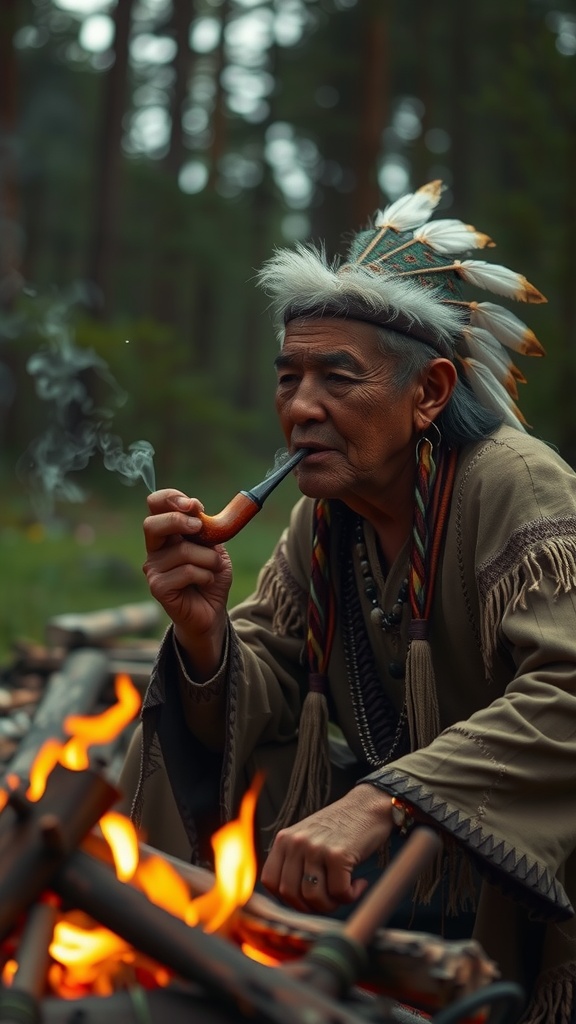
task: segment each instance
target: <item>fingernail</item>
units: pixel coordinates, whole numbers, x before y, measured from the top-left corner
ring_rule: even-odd
[[[190,503],[190,499],[183,496],[177,496],[171,499],[175,506],[180,509],[185,510],[189,509]]]
[[[201,521],[197,518],[188,515],[187,520],[190,528],[196,531],[202,526]]]

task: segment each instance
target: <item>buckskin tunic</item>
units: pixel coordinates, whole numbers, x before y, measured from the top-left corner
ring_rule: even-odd
[[[519,980],[533,997],[524,1020],[533,1024],[566,1024],[576,1019],[576,778],[576,475],[550,447],[522,432],[502,426],[491,438],[466,447],[460,455],[435,590],[431,622],[431,643],[442,731],[428,747],[409,752],[402,727],[403,683],[400,672],[407,648],[407,614],[397,632],[385,633],[370,618],[371,603],[365,595],[349,510],[334,502],[331,553],[338,619],[329,669],[331,718],[334,722],[334,797],[360,778],[403,798],[439,824],[450,848],[465,852],[482,877],[474,935],[508,978]],[[203,835],[236,813],[241,796],[258,767],[267,771],[265,789],[259,803],[260,849],[265,850],[285,793],[294,752],[300,707],[307,688],[304,652],[311,553],[313,501],[303,497],[294,508],[289,525],[261,573],[255,594],[232,611],[224,663],[215,678],[200,686],[181,676],[170,630],[164,640],[144,703],[142,733],[136,737],[121,781],[127,794],[135,793],[133,812],[152,844],[182,857],[199,856]],[[382,610],[393,607],[407,571],[408,543],[387,573],[382,567],[375,534],[365,522],[364,539]],[[226,741],[205,719],[211,701],[220,699],[225,688]],[[202,706],[202,728],[193,733]]]

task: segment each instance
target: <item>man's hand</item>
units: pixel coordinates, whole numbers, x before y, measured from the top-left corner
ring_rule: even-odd
[[[353,870],[384,844],[392,831],[391,798],[370,784],[360,784],[339,800],[305,819],[279,832],[263,868],[261,882],[278,898],[303,912],[330,913],[341,904],[354,902],[361,896],[369,883],[364,879],[352,879]]]
[[[166,489],[155,492],[148,496],[148,504],[151,514],[145,519],[144,528],[147,556],[143,569],[152,595],[162,606],[174,624],[176,638],[188,657],[193,672],[199,682],[213,675],[218,669],[225,636],[227,602],[232,580],[232,566],[227,551],[220,545],[212,547],[194,543],[194,536],[202,527],[197,513],[203,509],[198,499],[188,497],[176,490]]]

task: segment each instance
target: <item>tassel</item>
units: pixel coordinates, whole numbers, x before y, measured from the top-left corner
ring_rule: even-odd
[[[414,887],[412,898],[414,905],[429,905],[436,890],[441,881],[442,877],[444,858],[444,851],[440,850],[435,856],[431,864],[426,867],[420,875]]]
[[[572,963],[568,963],[546,970],[538,981],[530,1003],[521,1019],[520,1024],[570,1024],[574,1019],[574,1011],[576,1007],[576,966]]]
[[[427,637],[427,621],[420,619],[411,621],[409,632],[409,645],[406,666],[406,708],[410,737],[411,751],[428,745],[440,732],[440,720],[435,679],[430,646]]]
[[[325,692],[325,677],[311,674],[309,682],[310,689],[304,701],[301,714],[296,754],[284,803],[272,828],[275,834],[281,829],[312,814],[326,804],[330,790],[331,778],[331,770],[328,740],[328,708]]]
[[[420,875],[413,892],[413,904],[429,904],[440,883],[447,888],[446,911],[449,916],[456,916],[460,913],[476,909],[477,901],[477,888],[469,858],[456,841],[449,835],[445,835],[443,839],[444,845],[432,862]]]
[[[456,916],[462,911],[475,910],[477,905],[477,888],[471,863],[464,849],[460,846],[449,836],[445,843],[448,877],[448,893],[447,910],[449,914]]]
[[[296,753],[286,796],[276,821],[272,827],[275,835],[278,830],[306,817],[323,807],[327,801],[331,784],[331,770],[328,737],[329,712],[326,696],[329,684],[327,674],[335,627],[335,597],[330,578],[330,560],[329,556],[331,509],[328,501],[320,500],[315,503],[312,559],[308,613],[308,628],[307,647],[309,672],[308,679],[308,692],[304,700],[301,712]]]

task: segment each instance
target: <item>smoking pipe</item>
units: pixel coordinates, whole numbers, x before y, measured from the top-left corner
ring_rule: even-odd
[[[200,511],[198,517],[202,523],[202,529],[190,538],[196,542],[209,545],[226,542],[236,535],[258,512],[269,495],[308,452],[307,448],[297,450],[285,463],[248,491],[243,490],[237,493],[219,513],[211,517]]]

